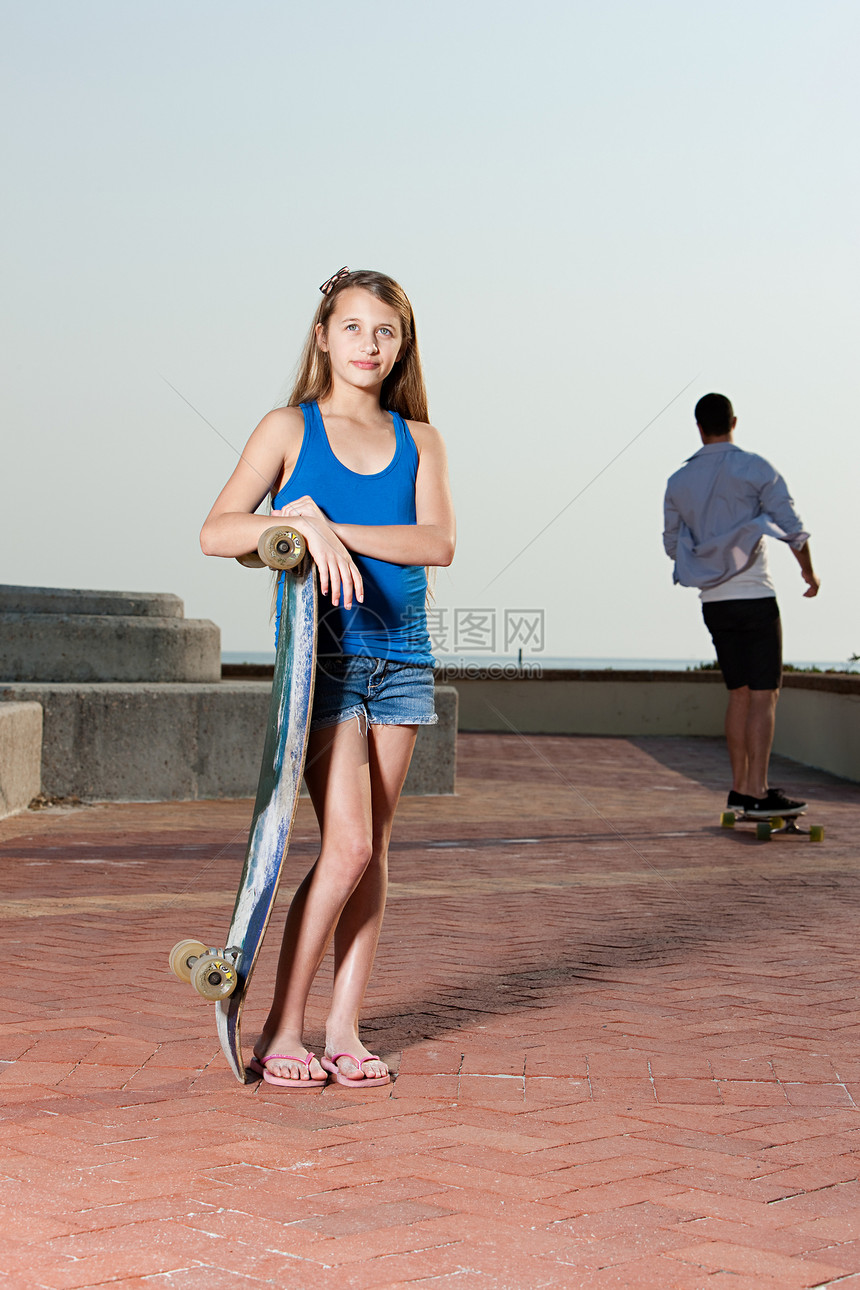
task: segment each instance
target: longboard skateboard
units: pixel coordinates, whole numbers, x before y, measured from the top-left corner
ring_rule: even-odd
[[[722,813],[720,823],[723,828],[734,828],[737,822],[755,824],[756,839],[760,841],[768,841],[776,834],[791,834],[808,836],[811,842],[824,841],[824,825],[812,825],[807,829],[798,826],[797,819],[807,811],[805,807],[801,810],[779,814],[763,819],[730,810]]]
[[[223,947],[213,947],[196,940],[181,940],[168,956],[171,970],[182,980],[189,982],[203,997],[216,1003],[216,1026],[223,1051],[236,1078],[243,1083],[250,1082],[242,1056],[240,1021],[246,993],[267,929],[293,827],[305,762],[315,677],[317,622],[317,573],[302,536],[287,527],[275,527],[264,531],[256,552],[238,558],[247,566],[288,570],[284,582],[279,635],[262,763],[243,868],[229,930]]]

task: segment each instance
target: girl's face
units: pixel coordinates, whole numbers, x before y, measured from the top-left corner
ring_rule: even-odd
[[[400,357],[404,348],[403,328],[397,311],[366,290],[355,286],[340,292],[326,326],[319,324],[316,330],[318,347],[329,354],[333,377],[367,390],[380,387]]]

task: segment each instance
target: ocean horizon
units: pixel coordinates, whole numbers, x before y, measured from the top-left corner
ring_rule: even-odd
[[[578,657],[546,656],[535,653],[523,654],[521,659],[516,655],[479,654],[437,655],[437,666],[446,668],[515,667],[519,664],[528,670],[538,668],[549,671],[561,670],[678,671],[692,670],[716,663],[715,658],[674,658]],[[274,663],[275,653],[271,651],[222,651],[222,663],[234,665],[249,664],[265,665]],[[786,660],[786,666],[798,668],[817,668],[823,671],[831,670],[846,671],[851,670],[848,660]]]

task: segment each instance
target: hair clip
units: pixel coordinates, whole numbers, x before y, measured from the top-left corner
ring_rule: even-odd
[[[341,279],[349,275],[350,270],[347,266],[343,266],[340,270],[322,284],[319,289],[323,295],[328,296],[333,289]]]

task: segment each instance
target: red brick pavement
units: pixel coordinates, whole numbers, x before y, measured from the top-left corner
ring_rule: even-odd
[[[166,952],[183,935],[223,938],[242,858],[249,802],[110,805],[27,813],[0,823],[6,1002],[0,1050],[0,1287],[321,1287],[588,1288],[776,1290],[860,1284],[859,1168],[860,1024],[855,956],[859,883],[856,836],[860,788],[785,762],[776,778],[815,803],[809,817],[827,825],[823,845],[788,837],[758,844],[750,832],[718,829],[726,761],[718,740],[463,736],[458,797],[403,801],[393,850],[391,903],[367,1008],[367,1036],[400,1074],[390,1087],[301,1094],[236,1083],[218,1051],[211,1008],[167,973]],[[249,1041],[265,1010],[278,938],[267,944],[245,1016]],[[304,801],[287,882],[313,857],[314,822]],[[325,992],[313,995],[309,1038],[320,1045]]]

